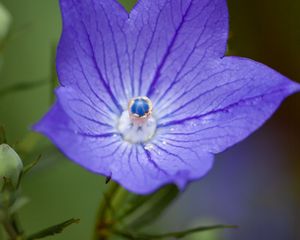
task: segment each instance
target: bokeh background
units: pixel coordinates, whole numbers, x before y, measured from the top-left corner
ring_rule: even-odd
[[[81,240],[90,239],[98,203],[105,189],[104,178],[85,171],[62,156],[48,140],[41,136],[31,133],[30,128],[47,110],[53,100],[52,90],[56,82],[54,63],[55,49],[61,30],[61,24],[58,0],[1,0],[2,5],[10,12],[11,22],[8,41],[1,45],[0,100],[0,122],[5,125],[9,141],[15,144],[26,162],[32,160],[40,153],[44,154],[40,164],[23,182],[23,193],[30,199],[30,203],[21,211],[21,219],[26,231],[32,232],[72,217],[81,218],[81,223],[68,228],[64,233],[52,238],[59,240]],[[217,156],[215,166],[207,176],[199,181],[191,184],[181,196],[151,229],[156,232],[164,232],[170,230],[178,230],[195,225],[214,223],[236,224],[241,227],[236,230],[217,231],[190,237],[186,239],[216,240],[220,239],[241,240],[255,239],[264,240],[300,240],[300,93],[288,98],[272,118],[265,125],[246,140]],[[300,82],[300,1],[296,0],[279,1],[275,0],[228,0],[231,28],[229,44],[229,54],[252,58],[268,65],[294,80]],[[33,83],[31,88],[24,90],[17,89],[13,92],[4,90],[17,83]],[[129,9],[135,4],[134,0],[119,1]]]

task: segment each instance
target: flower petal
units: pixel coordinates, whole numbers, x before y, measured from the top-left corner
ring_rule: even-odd
[[[50,138],[57,147],[68,157],[80,165],[93,172],[99,173],[107,176],[111,176],[110,165],[113,162],[110,156],[114,155],[115,150],[122,146],[122,137],[112,132],[109,132],[95,135],[83,133],[76,123],[72,121],[69,115],[67,115],[59,103],[56,103],[42,120],[34,126],[34,130],[43,134]]]
[[[101,105],[97,104],[90,99],[79,91],[67,86],[68,87],[59,87],[56,91],[57,98],[60,105],[63,110],[67,115],[74,123],[81,132],[85,134],[94,135],[117,131],[116,130],[117,118],[113,113],[102,111]]]
[[[188,181],[197,179],[205,175],[212,165],[213,161],[213,155],[209,153],[199,152],[194,151],[188,147],[182,147],[179,152],[174,143],[173,146],[169,145],[164,146],[161,141],[163,139],[156,139],[155,141],[147,145],[138,144],[134,145],[130,144],[122,151],[120,150],[121,154],[114,157],[118,157],[118,161],[116,161],[111,165],[112,179],[118,182],[130,191],[141,194],[147,194],[152,192],[163,185],[170,183],[174,183],[181,189],[183,189]]]
[[[285,97],[295,92],[300,90],[300,86],[290,80],[264,65],[248,59],[233,57],[226,57],[223,59],[210,63],[208,67],[197,81],[191,83],[183,89],[177,95],[172,97],[161,107],[160,112],[159,133],[166,137],[166,141],[174,143],[201,149],[208,152],[217,153],[242,140],[263,124],[268,119],[281,103]]]
[[[131,61],[132,71],[132,81],[133,95],[142,96],[147,96],[154,101],[163,95],[171,80],[175,81],[204,62],[211,58],[223,57],[225,53],[228,30],[228,14],[225,0],[140,0],[130,14],[128,34],[129,49],[133,54]]]
[[[67,85],[79,90],[88,96],[101,104],[106,111],[112,111],[116,113],[121,113],[123,108],[128,102],[127,89],[124,85],[123,73],[127,67],[124,57],[126,56],[126,45],[125,36],[121,30],[129,16],[124,8],[114,0],[60,0],[61,9],[63,18],[63,30],[57,52],[57,69],[60,82],[63,87]],[[103,104],[106,103],[111,109]]]

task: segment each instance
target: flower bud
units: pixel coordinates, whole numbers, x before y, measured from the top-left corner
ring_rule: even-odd
[[[5,144],[1,144],[0,147],[0,189],[2,189],[4,184],[5,180],[4,178],[8,179],[11,182],[12,186],[16,188],[19,180],[19,178],[23,168],[23,164],[22,161],[19,156],[9,145]]]
[[[10,24],[11,24],[11,16],[10,14],[2,4],[0,1],[0,41],[2,41],[6,36],[8,32]]]

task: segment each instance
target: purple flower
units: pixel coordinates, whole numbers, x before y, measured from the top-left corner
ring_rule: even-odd
[[[175,183],[182,189],[188,181],[197,179],[205,175],[212,166],[214,155],[242,140],[263,124],[277,108],[285,97],[299,90],[300,86],[266,66],[248,59],[236,57],[224,57],[228,32],[228,12],[225,0],[140,0],[129,14],[116,0],[60,0],[63,22],[63,30],[57,53],[57,68],[61,87],[56,90],[57,102],[42,120],[35,126],[35,130],[44,134],[52,140],[66,156],[90,171],[110,177],[131,191],[144,194],[149,193],[166,183]]]

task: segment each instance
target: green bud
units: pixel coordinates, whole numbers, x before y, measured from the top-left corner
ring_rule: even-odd
[[[2,4],[0,1],[0,68],[1,70],[3,59],[2,52],[4,44],[6,40],[11,23],[11,16],[9,12],[7,10]]]
[[[22,161],[19,156],[9,145],[5,144],[1,144],[0,147],[0,189],[2,189],[5,182],[5,178],[9,180],[14,188],[16,188],[19,180],[19,178],[23,168],[23,165]]]
[[[11,16],[9,12],[7,10],[2,4],[0,1],[0,41],[2,41],[4,39],[8,32],[11,21]]]

